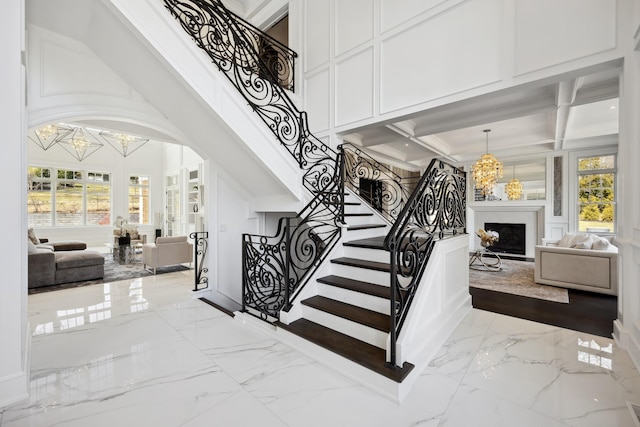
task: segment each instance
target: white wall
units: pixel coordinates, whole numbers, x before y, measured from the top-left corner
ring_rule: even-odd
[[[619,58],[622,54],[616,26],[621,17],[616,0],[571,0],[560,2],[545,0],[534,2],[519,0],[334,0],[320,2],[313,0],[292,0],[290,10],[302,24],[293,46],[300,45],[305,105],[313,132],[320,137],[328,136],[335,141],[335,132],[346,133],[360,126],[396,118],[474,96],[526,83]]]
[[[24,18],[22,1],[14,1],[3,5],[3,9],[0,15],[0,57],[1,64],[0,71],[0,125],[3,129],[2,152],[0,159],[0,174],[3,184],[0,188],[0,198],[3,202],[4,237],[9,244],[0,246],[0,259],[2,259],[2,277],[0,287],[0,408],[27,397],[28,389],[28,352],[29,348],[26,305],[27,286],[26,281],[26,218],[24,214],[26,208],[21,209],[17,206],[26,206],[26,148],[24,143],[26,139],[25,128],[25,70],[21,63],[21,53],[24,49]]]

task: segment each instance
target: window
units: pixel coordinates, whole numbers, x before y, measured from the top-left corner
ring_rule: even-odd
[[[52,226],[52,205],[53,201],[52,194],[52,172],[50,168],[28,167],[28,189],[27,193],[29,226],[33,227],[42,226]]]
[[[615,215],[616,197],[615,185],[616,179],[616,156],[611,154],[578,158],[578,231],[613,233],[616,229]]]
[[[128,202],[129,222],[131,223],[144,224],[149,224],[149,176],[135,176],[130,176],[129,183]]]
[[[29,166],[28,171],[28,222],[30,227],[47,226],[67,226],[100,225],[110,224],[111,196],[110,174],[97,172],[67,169],[60,169]]]

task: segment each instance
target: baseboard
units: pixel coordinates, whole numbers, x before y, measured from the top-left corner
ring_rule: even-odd
[[[619,347],[625,349],[628,353],[636,369],[640,372],[640,344],[629,330],[624,327],[620,321],[617,318],[614,323],[613,339]]]

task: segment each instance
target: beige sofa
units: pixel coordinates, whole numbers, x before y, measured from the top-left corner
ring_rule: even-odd
[[[589,235],[579,234],[573,237],[574,242],[572,244],[572,235],[567,235],[559,240],[542,239],[542,244],[535,247],[535,258],[534,279],[536,283],[544,284],[611,295],[617,295],[618,289],[618,251],[616,246],[612,244],[612,238],[607,238],[608,244],[603,243],[601,239],[596,236],[591,236],[591,239],[597,239],[598,243],[595,247],[589,244]],[[579,240],[579,244],[575,244],[575,239]]]
[[[193,244],[189,243],[186,236],[176,236],[174,237],[157,237],[155,244],[147,244],[143,245],[142,250],[144,269],[151,268],[155,274],[158,267],[187,263],[193,262]]]

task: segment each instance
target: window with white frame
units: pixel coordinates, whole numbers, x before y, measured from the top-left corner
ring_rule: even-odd
[[[111,199],[111,186],[109,173],[71,169],[59,169],[51,167],[43,167],[29,166],[28,171],[28,222],[30,227],[58,226],[110,225]]]
[[[577,170],[578,190],[577,195],[578,231],[612,233],[616,233],[616,181],[617,171],[615,154],[604,154],[577,157]]]
[[[150,187],[149,186],[150,181],[148,176],[133,175],[129,177],[128,202],[129,222],[139,224],[149,224],[150,209],[149,200]]]

